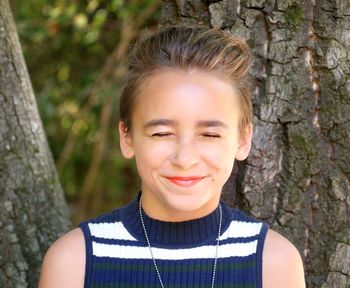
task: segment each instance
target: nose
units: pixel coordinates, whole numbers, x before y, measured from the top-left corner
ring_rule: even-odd
[[[199,160],[199,155],[197,150],[194,144],[190,141],[180,141],[182,142],[178,142],[173,155],[172,160],[173,165],[174,165],[184,170],[188,169],[197,164]]]

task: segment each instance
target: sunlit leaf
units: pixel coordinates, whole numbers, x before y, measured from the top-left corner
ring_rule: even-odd
[[[73,19],[74,26],[78,29],[82,29],[87,27],[88,21],[88,20],[87,16],[83,13],[79,13],[75,15]]]

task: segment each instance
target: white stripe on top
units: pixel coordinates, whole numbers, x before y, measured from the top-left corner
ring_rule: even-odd
[[[92,242],[93,254],[98,257],[106,257],[128,259],[152,259],[150,252],[149,247],[142,247],[108,244],[104,244]],[[164,260],[202,259],[207,259],[215,258],[216,245],[209,245],[211,246],[206,246],[184,249],[168,249],[152,247],[154,258]],[[220,245],[218,252],[218,258],[226,258],[235,256],[244,257],[256,253],[257,245],[257,240],[246,243],[233,243]]]
[[[133,241],[137,241],[127,230],[123,224],[122,222],[115,222],[113,223],[90,223],[88,224],[90,231],[91,235],[96,237],[108,239],[128,240]]]
[[[123,240],[137,241],[126,229],[122,222],[116,222],[112,223],[89,223],[88,225],[92,236],[100,238],[110,239]],[[237,238],[242,237],[242,238],[255,236],[259,234],[263,223],[254,223],[239,221],[232,221],[230,225],[226,231],[220,236],[220,241],[225,240],[231,238]]]
[[[247,222],[239,221],[232,221],[229,226],[227,230],[221,235],[219,239],[220,241],[225,240],[231,238],[237,238],[242,237],[242,238],[255,236],[259,234],[262,226],[262,223]]]

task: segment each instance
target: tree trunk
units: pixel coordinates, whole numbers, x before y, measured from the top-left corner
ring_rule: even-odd
[[[34,95],[20,46],[12,14],[7,0],[0,0],[0,159],[0,287],[37,287],[39,271],[44,254],[51,243],[61,234],[69,229],[69,217],[67,208],[44,133],[41,121],[38,112]]]
[[[290,1],[258,0],[230,0],[216,1],[194,0],[166,0],[163,5],[161,25],[184,23],[189,24],[198,23],[227,30],[246,39],[252,48],[255,61],[252,73],[255,130],[251,154],[247,160],[239,164],[226,186],[224,197],[243,210],[258,218],[268,221],[272,228],[283,234],[295,244],[303,257],[306,273],[307,287],[329,287],[346,288],[350,286],[350,99],[350,2],[346,0],[329,1],[325,0]],[[235,194],[231,191],[232,186],[236,188]]]

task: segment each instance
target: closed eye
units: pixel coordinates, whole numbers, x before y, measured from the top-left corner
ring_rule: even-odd
[[[163,137],[172,136],[173,134],[169,132],[157,132],[159,133],[154,133],[150,136],[155,137]]]
[[[210,133],[206,133],[202,134],[204,137],[209,138],[220,138],[222,137],[218,134]]]

